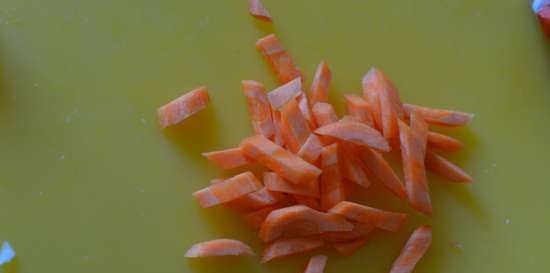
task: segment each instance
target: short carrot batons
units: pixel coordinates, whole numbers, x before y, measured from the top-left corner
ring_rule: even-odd
[[[192,193],[202,207],[207,208],[234,200],[261,189],[262,185],[254,175],[250,172],[247,172],[240,174],[221,182],[213,184],[206,188]]]
[[[294,79],[303,77],[303,75],[299,68],[296,66],[292,58],[289,54],[283,47],[279,40],[273,33],[260,39],[256,43],[256,47],[258,50],[264,57],[270,65],[275,72],[278,78],[281,83],[286,83]]]
[[[244,196],[227,203],[228,206],[235,209],[247,211],[254,210],[268,206],[274,205],[288,200],[287,196],[279,192],[271,191],[265,187],[259,190],[248,194]]]
[[[312,104],[320,102],[328,102],[328,97],[330,85],[332,77],[331,72],[326,62],[322,61],[317,67],[313,81],[311,87],[311,92],[310,96]]]
[[[295,78],[287,83],[282,85],[268,93],[267,96],[272,108],[278,110],[286,104],[291,100],[295,99],[301,93],[302,85],[300,78]]]
[[[250,162],[243,153],[241,147],[233,148],[218,151],[202,153],[202,155],[212,162],[216,165],[224,169],[230,169],[244,166],[250,163]]]
[[[291,183],[282,178],[277,174],[273,172],[264,172],[264,181],[265,187],[271,191],[292,194],[314,197],[320,197],[319,185],[316,179],[308,182],[300,184]]]
[[[454,182],[461,182],[466,183],[474,181],[471,176],[463,170],[448,160],[432,151],[428,150],[426,154],[425,163],[426,169],[431,172],[437,175],[448,179]]]
[[[443,151],[454,152],[462,149],[464,145],[462,142],[456,139],[439,133],[433,132],[429,132],[428,135],[428,147],[431,148],[437,149]]]
[[[184,120],[203,109],[204,109],[209,101],[208,91],[206,87],[200,87],[187,93],[163,106],[158,109],[158,116],[160,125],[164,128],[174,125]]]
[[[362,161],[368,169],[375,177],[379,181],[389,190],[398,197],[402,199],[406,199],[406,194],[405,189],[399,178],[395,173],[389,164],[384,158],[381,154],[368,148],[362,148],[358,154]]]
[[[256,134],[260,134],[268,138],[274,134],[274,126],[272,118],[271,108],[269,103],[264,85],[256,81],[244,80],[242,83],[242,89],[247,101],[248,111],[252,126]]]
[[[208,257],[219,256],[251,256],[255,255],[251,248],[245,244],[240,241],[231,239],[218,239],[214,240],[198,243],[194,245],[186,252],[185,257],[190,258]]]
[[[312,256],[309,260],[305,270],[304,273],[323,273],[328,259],[328,257],[323,255],[319,255],[317,256]]]
[[[333,144],[323,148],[321,155],[321,159],[322,171],[320,185],[321,192],[320,205],[324,212],[345,199],[345,191],[339,163],[339,152],[338,144]]]
[[[414,109],[415,110],[419,111],[427,122],[431,124],[445,126],[462,126],[468,124],[472,119],[474,115],[470,113],[468,113],[450,110],[425,107],[411,104],[405,104],[403,105],[406,115],[410,115]]]
[[[289,256],[301,254],[319,249],[324,245],[324,241],[322,239],[314,237],[303,237],[299,238],[282,239],[275,241],[267,246],[264,251],[262,259],[262,263],[268,262],[272,260]]]
[[[310,134],[306,141],[302,146],[298,152],[297,155],[298,155],[308,162],[312,164],[316,162],[320,155],[322,151],[323,146],[320,139],[317,135],[313,134]]]
[[[325,241],[334,243],[337,242],[346,242],[356,240],[362,238],[364,238],[372,232],[376,228],[373,224],[358,222],[353,222],[353,229],[350,231],[335,232],[331,232],[323,233],[321,236]]]
[[[320,126],[324,126],[338,121],[338,117],[332,105],[328,103],[324,103],[323,102],[319,103],[315,103],[312,108],[312,113],[317,125]]]
[[[350,95],[345,95],[346,106],[348,114],[356,118],[360,122],[364,123],[374,128],[374,123],[370,108],[368,102],[363,98],[358,96]]]
[[[390,273],[411,273],[414,269],[419,260],[421,259],[429,248],[431,244],[432,240],[432,231],[431,227],[427,226],[421,226],[414,231],[411,235],[409,239],[398,257],[393,264]]]
[[[368,188],[371,182],[370,181],[363,165],[363,164],[357,154],[352,145],[343,142],[339,144],[340,151],[339,149],[340,154],[339,161],[343,177],[348,180],[364,188]]]
[[[297,153],[308,138],[310,136],[311,132],[308,121],[307,121],[299,107],[298,103],[293,99],[285,104],[281,109],[281,121],[282,135],[285,143],[291,152]]]
[[[379,69],[375,68],[371,68],[363,78],[363,95],[367,100],[371,109],[375,125],[379,129],[383,132],[385,137],[389,139],[396,135],[397,131],[395,118],[402,118],[404,115],[402,104],[397,89],[385,74]]]
[[[315,130],[316,135],[329,136],[339,140],[346,141],[361,146],[373,148],[381,151],[388,152],[391,150],[389,144],[378,131],[362,123],[351,121],[341,121],[325,125]]]
[[[259,19],[267,22],[271,22],[273,20],[272,19],[269,13],[262,3],[261,0],[249,0],[249,13],[255,17]]]
[[[351,220],[372,225],[378,228],[394,232],[399,230],[407,218],[407,215],[403,213],[390,212],[370,207],[347,201],[343,201],[338,204],[329,210],[329,213],[339,214]]]

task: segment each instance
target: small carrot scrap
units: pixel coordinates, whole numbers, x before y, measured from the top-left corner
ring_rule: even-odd
[[[339,161],[342,172],[342,176],[346,179],[364,188],[368,188],[371,183],[366,172],[365,173],[365,168],[362,163],[356,152],[353,148],[353,146],[347,143],[341,142],[339,148],[340,154]]]
[[[241,142],[241,146],[245,154],[246,155],[264,165],[278,174],[291,182],[300,184],[309,182],[317,178],[320,174],[321,170],[307,162],[298,156],[291,153],[262,136],[258,135],[247,138]]]
[[[343,242],[339,242],[333,243],[333,247],[337,250],[336,251],[342,255],[347,256],[351,256],[368,242],[368,238],[361,238],[351,241]]]
[[[272,19],[269,13],[262,3],[261,0],[249,0],[249,10],[250,14],[259,19],[267,22],[271,22],[273,20]]]
[[[185,257],[190,258],[208,257],[219,256],[253,256],[255,255],[251,248],[247,245],[238,240],[228,239],[217,239],[199,243],[194,245],[186,252]]]
[[[338,157],[338,144],[333,144],[323,148],[321,155],[322,167],[321,181],[320,184],[321,192],[320,205],[324,212],[345,199],[345,192],[342,179]]]
[[[311,87],[311,95],[310,93],[312,104],[320,102],[328,102],[328,94],[332,77],[331,72],[326,62],[322,61],[317,67],[313,81]]]
[[[250,193],[261,189],[262,185],[254,175],[250,171],[242,173],[219,183],[213,184],[206,188],[192,193],[202,207],[206,208],[231,201],[246,195]]]
[[[163,106],[158,109],[158,116],[160,123],[161,127],[164,128],[174,125],[186,119],[192,115],[196,113],[205,108],[210,99],[209,98],[208,91],[206,87],[199,87],[173,100],[167,104]]]
[[[341,121],[325,125],[315,130],[315,133],[319,135],[328,136],[335,138],[339,140],[345,141],[366,147],[370,147],[381,151],[388,152],[390,151],[390,147],[388,143],[380,133],[367,125],[358,122],[350,121]]]
[[[350,95],[346,95],[345,98],[347,111],[351,116],[356,117],[358,121],[366,124],[374,128],[374,123],[370,107],[367,101],[363,98],[358,96]]]
[[[351,220],[374,225],[375,227],[389,231],[395,232],[399,230],[407,218],[407,215],[403,213],[390,212],[370,207],[347,201],[343,201],[338,204],[329,210],[329,213],[339,214]]]
[[[353,222],[354,227],[351,231],[337,232],[328,232],[321,235],[322,238],[328,242],[334,243],[337,242],[346,242],[364,238],[374,230],[374,225],[367,223]]]
[[[312,256],[309,261],[304,272],[305,273],[323,273],[328,259],[328,257],[323,255],[319,255],[317,256]]]
[[[428,135],[428,147],[433,148],[444,151],[454,152],[462,149],[464,145],[463,144],[462,142],[456,139],[439,133],[433,132],[429,132]]]
[[[316,179],[308,182],[300,184],[297,184],[286,181],[277,174],[273,172],[264,172],[264,183],[266,188],[271,191],[278,192],[300,195],[312,197],[320,197],[319,185]]]
[[[269,35],[259,39],[256,43],[256,47],[258,51],[262,54],[267,61],[275,72],[280,82],[284,84],[288,82],[297,78],[303,78],[303,75],[299,68],[296,66],[292,58],[289,54],[283,47],[281,43],[278,39],[273,33]]]
[[[442,109],[431,108],[410,104],[404,104],[403,106],[407,117],[409,116],[414,109],[420,112],[428,123],[435,125],[448,126],[462,126],[468,124],[472,120],[474,115],[470,113],[461,112],[457,111]]]
[[[251,163],[245,156],[240,147],[232,148],[218,151],[202,153],[202,155],[211,161],[218,166],[224,169],[229,169],[241,167]]]
[[[327,232],[338,231],[349,231],[353,229],[353,224],[345,220],[345,218],[337,214],[320,212],[303,205],[296,205],[272,211],[265,220],[260,229],[259,234],[259,238],[265,242],[269,242],[281,237],[297,237],[315,235]]]
[[[430,226],[421,226],[414,231],[411,235],[409,239],[398,257],[393,264],[390,273],[411,273],[414,269],[419,260],[421,259],[429,248],[431,244],[432,240],[432,230]]]
[[[308,121],[305,118],[297,103],[295,99],[290,99],[281,109],[281,123],[282,135],[285,143],[291,152],[297,153],[308,138],[310,136],[311,132]]]
[[[398,197],[402,199],[406,199],[406,192],[404,187],[400,180],[391,167],[381,154],[368,148],[362,148],[358,154],[361,159],[370,172],[375,176],[376,180],[380,181],[385,187]]]
[[[313,133],[309,135],[309,136],[298,152],[297,155],[298,155],[308,162],[312,164],[314,164],[320,156],[323,146],[319,137]]]
[[[265,187],[261,189],[229,202],[227,205],[232,208],[240,210],[253,210],[272,205],[282,202],[288,198],[287,196],[279,192],[271,191]]]
[[[431,172],[437,175],[448,179],[454,182],[460,182],[467,183],[473,181],[472,177],[463,170],[448,160],[432,151],[428,150],[426,154],[425,163],[426,169]]]
[[[273,108],[274,109],[279,110],[290,101],[294,99],[301,94],[302,83],[300,78],[296,78],[287,83],[280,86],[267,94],[268,100]]]
[[[250,119],[252,123],[253,128],[256,134],[261,134],[267,138],[271,137],[274,133],[274,126],[272,118],[271,108],[269,103],[264,85],[256,81],[248,80],[242,81],[242,86],[243,92],[247,100],[248,110]]]
[[[272,260],[289,256],[294,255],[302,254],[308,252],[313,251],[320,248],[324,245],[324,241],[322,239],[315,237],[300,237],[298,238],[282,239],[275,241],[267,246],[264,251],[263,256],[261,262],[264,263],[268,262]]]

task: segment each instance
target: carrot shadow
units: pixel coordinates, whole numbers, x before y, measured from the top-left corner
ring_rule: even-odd
[[[15,273],[19,272],[18,262],[18,258],[16,256],[12,261],[2,266],[4,267],[3,270],[0,270],[0,273]]]
[[[258,19],[252,16],[250,16],[253,23],[257,29],[258,29],[265,34],[275,33],[275,27],[273,22],[268,22],[261,20]]]

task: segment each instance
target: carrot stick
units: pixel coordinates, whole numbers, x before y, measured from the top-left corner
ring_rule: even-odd
[[[406,194],[405,189],[403,185],[391,167],[381,154],[368,148],[360,148],[359,156],[368,170],[374,175],[376,180],[382,182],[385,187],[398,197],[402,199],[406,199]]]
[[[254,16],[256,18],[267,22],[271,22],[273,20],[272,19],[269,13],[265,8],[261,1],[262,0],[249,0],[249,10],[250,14]]]
[[[266,60],[270,65],[276,74],[278,78],[281,83],[286,83],[294,79],[299,78],[303,78],[303,75],[299,68],[296,66],[292,58],[289,54],[283,47],[279,40],[273,33],[260,39],[256,43],[256,47],[259,52],[263,55]]]
[[[323,61],[317,66],[317,67],[313,81],[311,87],[311,100],[313,104],[320,102],[328,102],[328,94],[332,77],[331,72],[327,64]]]
[[[451,110],[430,108],[411,104],[403,104],[406,116],[410,116],[411,112],[414,110],[418,110],[424,117],[427,122],[434,125],[449,126],[462,126],[468,124],[472,119],[474,115],[470,113],[460,112]]]
[[[304,117],[308,122],[310,128],[316,128],[316,125],[312,115],[309,100],[306,94],[303,91],[299,94],[297,98],[300,110],[301,110]]]
[[[204,109],[209,101],[208,91],[206,87],[199,87],[173,100],[167,104],[163,106],[158,109],[158,116],[161,127],[164,128],[174,125],[184,120],[203,109]]]
[[[428,150],[425,161],[426,169],[433,173],[437,175],[448,179],[454,182],[460,182],[467,183],[473,181],[472,177],[463,170],[454,164],[443,157],[437,154],[432,151]]]
[[[411,273],[414,269],[419,260],[421,259],[429,248],[431,244],[432,240],[432,230],[430,226],[421,226],[414,231],[411,235],[409,239],[398,257],[393,264],[390,273]]]
[[[345,141],[356,144],[360,146],[369,147],[386,152],[390,152],[390,147],[388,143],[380,133],[367,125],[358,122],[348,121],[341,121],[329,124],[315,130],[315,133],[319,135],[328,136],[335,138],[342,141]]]
[[[250,172],[246,172],[228,179],[222,182],[213,184],[206,188],[192,193],[202,207],[206,208],[231,201],[261,189],[262,185],[254,175]]]
[[[285,193],[293,194],[312,197],[320,197],[319,185],[317,180],[308,181],[307,183],[297,184],[286,181],[274,172],[264,172],[264,183],[266,188],[271,191]]]
[[[327,262],[328,256],[319,255],[317,256],[312,256],[309,261],[304,272],[305,273],[323,273]]]
[[[278,110],[272,109],[272,118],[274,126],[274,134],[273,139],[276,144],[282,147],[285,146],[285,145],[282,134],[282,127],[281,114]]]
[[[236,240],[228,239],[215,239],[217,240],[212,240],[195,244],[186,252],[185,257],[190,258],[206,257],[219,256],[251,256],[255,255],[251,248],[245,244],[240,241]]]
[[[310,135],[311,133],[308,122],[303,115],[300,109],[296,100],[292,99],[285,104],[281,109],[281,122],[282,135],[285,142],[290,151],[294,153],[297,153]]]
[[[439,133],[433,132],[429,132],[428,135],[428,147],[444,151],[454,152],[459,150],[463,148],[463,146],[464,146],[462,142],[456,139]]]
[[[337,250],[336,251],[342,255],[347,256],[351,256],[368,242],[368,238],[360,238],[352,241],[342,242],[333,243],[333,247]]]
[[[333,242],[331,243],[340,242],[346,242],[364,238],[373,231],[375,227],[371,224],[358,222],[353,222],[354,227],[351,231],[337,232],[330,232],[324,233],[320,236],[328,242]]]
[[[298,155],[308,162],[312,164],[315,164],[321,153],[323,146],[320,139],[317,135],[313,134],[310,134],[306,141],[302,146],[298,152],[297,155]]]
[[[229,202],[226,205],[231,208],[236,209],[240,211],[247,211],[260,209],[260,208],[273,205],[288,200],[287,196],[279,192],[271,191],[265,187],[261,189]]]
[[[301,92],[302,84],[300,78],[295,78],[287,83],[280,86],[267,94],[268,100],[273,108],[274,109],[279,110],[286,104],[290,101],[296,98]]]
[[[242,81],[242,86],[243,92],[247,100],[248,110],[250,119],[254,130],[256,134],[260,134],[266,137],[266,138],[270,138],[274,133],[274,125],[272,119],[271,107],[268,101],[264,85],[258,82],[249,80]]]
[[[364,98],[358,96],[350,95],[346,95],[345,98],[347,110],[348,114],[358,119],[358,121],[366,124],[374,128],[374,123],[369,104]]]
[[[333,144],[323,148],[321,155],[322,168],[321,181],[320,185],[321,191],[320,205],[324,212],[345,199],[345,195],[338,157],[338,144]]]
[[[394,113],[397,118],[402,119],[404,116],[404,110],[397,89],[385,74],[379,69],[375,68],[371,68],[363,78],[363,95],[367,100],[371,109],[376,128],[383,130],[384,134],[387,138],[392,135],[396,135],[396,131],[389,131],[387,130],[397,129],[391,126],[394,125]],[[384,123],[386,127],[384,131]]]
[[[274,171],[282,177],[289,180],[291,182],[301,184],[306,183],[315,179],[320,175],[321,170],[300,158],[300,157],[289,152],[262,136],[258,135],[247,138],[241,142],[241,146],[244,152],[249,158],[253,159]]]
[[[292,196],[297,203],[303,205],[304,205],[315,210],[320,210],[320,204],[319,199],[315,198],[316,197],[307,196],[296,194],[292,194]]]
[[[220,167],[224,169],[229,169],[241,167],[251,163],[245,156],[240,147],[232,148],[218,151],[202,153],[202,155],[215,164]]]
[[[343,142],[339,144],[340,150],[340,154],[339,161],[342,172],[342,176],[346,179],[364,188],[368,188],[371,183],[365,171],[365,168],[362,163],[356,152],[353,148],[353,146]]]
[[[399,230],[407,218],[407,215],[403,213],[390,212],[370,207],[347,201],[343,201],[338,204],[329,210],[329,213],[339,214],[351,220],[374,225],[375,227],[389,231],[395,232]]]
[[[312,112],[315,121],[318,126],[324,126],[338,121],[338,118],[334,109],[332,105],[328,103],[324,103],[320,102],[322,103],[316,103],[313,105]]]
[[[263,256],[261,262],[264,263],[268,262],[272,260],[293,255],[296,255],[308,252],[313,251],[320,248],[324,245],[324,241],[322,239],[314,237],[302,237],[300,238],[282,239],[275,241],[267,246],[264,251]]]
[[[259,229],[264,221],[271,212],[277,209],[279,209],[287,206],[288,204],[284,202],[282,203],[281,203],[265,207],[262,208],[252,212],[250,212],[242,216],[244,222],[254,229]]]

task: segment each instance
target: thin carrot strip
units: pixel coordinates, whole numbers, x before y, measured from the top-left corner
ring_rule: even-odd
[[[318,136],[314,134],[310,134],[306,141],[302,146],[298,152],[297,155],[298,155],[308,162],[312,164],[316,164],[315,163],[319,157],[322,151],[323,146],[319,137],[320,136]]]
[[[252,15],[256,18],[267,22],[271,22],[273,20],[272,19],[269,13],[262,3],[261,0],[249,0],[249,13]]]
[[[328,102],[328,94],[332,77],[331,72],[326,62],[322,61],[317,67],[313,81],[311,87],[311,95],[310,93],[312,104],[320,102]]]
[[[328,212],[341,215],[351,220],[374,225],[375,227],[389,231],[395,232],[400,229],[407,218],[407,214],[386,211],[370,207],[347,201],[343,201],[333,207]]]
[[[240,174],[219,183],[213,184],[206,188],[192,193],[202,207],[206,208],[231,201],[261,189],[262,185],[254,175],[250,172],[247,172]]]
[[[279,209],[287,206],[289,204],[284,202],[282,203],[281,203],[265,207],[262,208],[252,212],[250,212],[242,216],[244,222],[251,227],[255,229],[259,229],[264,221],[271,212],[277,209]]]
[[[316,210],[320,210],[320,204],[319,199],[315,198],[315,197],[300,195],[296,194],[292,194],[292,196],[297,203],[298,204],[304,205],[308,207]]]
[[[351,241],[343,242],[339,242],[333,243],[333,247],[337,250],[336,251],[342,255],[346,256],[350,256],[354,254],[356,252],[368,242],[368,238],[361,238]]]
[[[337,232],[328,232],[321,235],[322,238],[328,242],[333,242],[331,243],[340,242],[346,242],[364,238],[374,230],[374,225],[367,223],[353,222],[354,227],[351,231]]]
[[[296,100],[292,99],[285,104],[281,109],[282,135],[285,142],[290,151],[294,153],[297,153],[308,138],[311,133],[308,122],[303,115],[300,109]]]
[[[402,199],[406,199],[406,194],[405,189],[399,178],[395,173],[389,164],[384,158],[381,154],[373,150],[366,148],[361,148],[358,154],[368,170],[375,176],[376,180],[382,182],[385,187],[398,197]]]
[[[296,78],[291,81],[278,87],[267,94],[268,100],[273,108],[274,109],[279,110],[290,101],[294,99],[301,94],[302,84],[300,78]]]
[[[316,103],[313,105],[312,112],[315,121],[318,126],[324,126],[338,121],[338,117],[332,105],[328,103],[320,102],[321,103]]]
[[[288,199],[286,195],[278,192],[272,191],[265,187],[261,189],[229,202],[226,204],[228,207],[242,211],[256,210],[263,207],[270,206],[275,204],[280,203]]]
[[[281,114],[278,110],[272,109],[272,118],[274,126],[274,132],[273,141],[278,145],[282,147],[285,146],[285,145],[282,134],[282,127]]]
[[[327,262],[328,258],[327,256],[319,255],[317,256],[312,256],[309,261],[304,272],[305,273],[323,273]]]
[[[346,95],[345,98],[347,110],[350,115],[357,118],[359,122],[364,123],[374,128],[374,123],[370,107],[367,101],[363,98],[358,96],[350,95]]]
[[[275,72],[278,78],[281,83],[286,83],[294,79],[299,78],[303,78],[303,75],[299,68],[296,66],[292,58],[289,54],[283,47],[279,40],[273,33],[260,39],[256,42],[256,46],[257,50],[261,53],[270,65]]]
[[[303,90],[297,98],[299,106],[300,109],[304,117],[308,122],[310,128],[316,128],[316,125],[312,114],[309,99]]]
[[[218,151],[202,153],[202,155],[215,164],[220,167],[224,169],[230,169],[244,166],[251,163],[245,156],[240,147],[232,148]]]
[[[454,152],[462,149],[464,145],[463,144],[462,142],[456,139],[439,133],[433,132],[429,132],[428,135],[428,147],[444,151]]]
[[[398,257],[393,264],[390,273],[411,273],[414,269],[419,260],[421,259],[429,248],[431,244],[432,240],[432,230],[430,226],[421,226],[414,231],[411,235],[409,239]]]
[[[308,181],[307,183],[297,184],[286,181],[277,174],[273,172],[264,172],[264,183],[266,188],[271,191],[299,195],[313,197],[320,197],[319,185],[317,180]]]
[[[437,175],[448,179],[454,182],[468,183],[473,181],[472,177],[463,170],[448,160],[432,151],[428,150],[426,155],[425,164],[427,170]]]
[[[185,257],[190,258],[206,257],[219,256],[251,256],[255,255],[251,248],[245,244],[240,241],[231,239],[215,239],[217,240],[212,240],[195,244],[186,252]]]
[[[266,138],[270,138],[274,133],[274,126],[272,118],[271,108],[268,100],[264,85],[256,81],[244,80],[242,82],[242,86],[243,92],[247,100],[248,110],[250,119],[254,130],[256,134],[260,134],[266,137]]]
[[[427,122],[434,125],[449,126],[462,126],[468,124],[472,120],[474,115],[470,113],[456,111],[444,109],[439,109],[426,107],[410,104],[405,104],[403,105],[406,117],[410,115],[413,110],[418,110],[424,117]]]
[[[404,118],[404,112],[401,100],[397,89],[385,74],[379,68],[371,68],[363,78],[363,95],[367,100],[371,108],[376,128],[383,130],[384,126],[382,125],[386,124],[386,130],[392,130],[392,125],[394,124],[393,113],[395,113],[396,117],[400,119]],[[390,135],[396,135],[395,131],[385,131],[384,135],[387,137]],[[386,115],[383,115],[383,104],[385,105]]]
[[[361,146],[373,148],[381,151],[388,152],[390,151],[390,147],[388,143],[380,133],[367,125],[358,122],[350,121],[341,121],[329,124],[315,130],[315,133],[319,135],[328,136],[338,139],[338,140],[350,142]]]
[[[345,199],[345,192],[342,179],[338,157],[338,144],[333,144],[323,148],[321,155],[322,166],[322,170],[320,186],[321,191],[320,206],[324,212]]]
[[[362,163],[356,152],[353,148],[353,146],[343,142],[339,143],[340,151],[340,155],[339,159],[340,165],[342,172],[342,176],[346,179],[364,188],[368,188],[371,183],[366,172],[365,173],[365,168]]]
[[[158,109],[158,116],[161,127],[164,128],[174,125],[184,120],[203,109],[204,109],[209,101],[208,91],[206,87],[199,87],[173,100],[167,104],[163,106]]]
[[[322,239],[315,237],[302,237],[300,238],[282,239],[275,241],[267,246],[264,251],[263,256],[261,262],[264,263],[268,262],[272,260],[289,256],[294,255],[302,254],[308,252],[313,251],[320,248],[324,245],[324,241]]]

